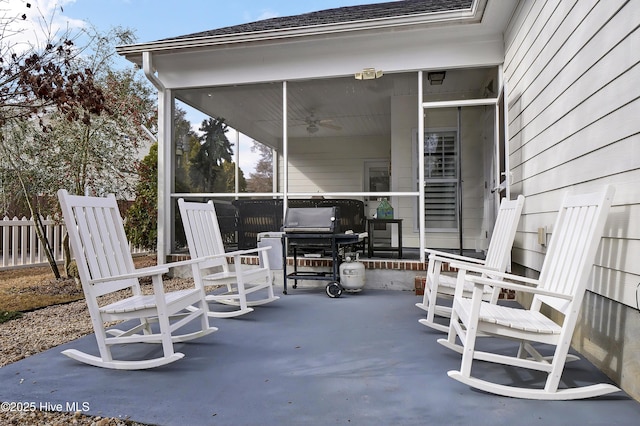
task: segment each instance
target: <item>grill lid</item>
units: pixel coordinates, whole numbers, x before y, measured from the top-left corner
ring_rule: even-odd
[[[337,207],[312,207],[310,208],[288,208],[283,227],[283,231],[288,232],[329,233],[336,232],[337,216]]]

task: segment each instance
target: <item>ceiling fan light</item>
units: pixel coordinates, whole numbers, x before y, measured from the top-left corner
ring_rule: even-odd
[[[377,70],[374,68],[366,68],[359,72],[355,73],[354,78],[357,80],[368,80],[375,79],[379,78],[383,76],[383,71],[379,70]]]
[[[318,132],[319,128],[315,124],[311,123],[307,128],[307,131],[312,134]]]

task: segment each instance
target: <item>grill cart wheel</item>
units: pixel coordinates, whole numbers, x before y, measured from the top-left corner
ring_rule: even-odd
[[[326,287],[326,293],[329,297],[333,298],[337,298],[341,296],[342,295],[343,289],[341,285],[337,282],[330,282]]]

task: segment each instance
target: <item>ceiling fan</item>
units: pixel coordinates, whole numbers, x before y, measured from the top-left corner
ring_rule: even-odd
[[[342,128],[340,125],[332,124],[333,120],[331,119],[319,119],[315,118],[314,114],[312,113],[302,121],[301,125],[306,125],[306,129],[308,133],[313,134],[319,131],[321,127],[328,128],[334,130],[341,130]]]

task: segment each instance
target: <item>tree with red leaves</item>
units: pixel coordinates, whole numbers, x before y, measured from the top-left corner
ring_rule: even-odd
[[[68,32],[56,37],[48,36],[45,44],[25,46],[14,41],[15,34],[10,31],[12,21],[23,17],[0,19],[0,149],[5,177],[0,184],[0,190],[14,183],[24,197],[24,201],[36,223],[36,230],[43,247],[50,247],[43,227],[39,224],[41,200],[54,200],[57,188],[66,188],[73,193],[82,194],[89,188],[95,193],[116,192],[121,193],[132,186],[136,166],[138,149],[147,136],[141,125],[154,129],[155,123],[155,103],[150,96],[151,90],[133,70],[116,71],[112,69],[111,60],[115,53],[114,43],[133,41],[132,32],[118,28],[103,36],[90,28],[73,35]],[[54,276],[61,277],[51,251],[48,256]],[[88,43],[82,47],[75,45],[80,36],[88,37]]]
[[[52,35],[47,36],[48,40],[40,46],[34,45],[26,46],[15,39],[19,33],[11,29],[14,22],[21,19],[27,19],[27,14],[12,17],[4,15],[0,20],[0,127],[4,126],[9,120],[34,118],[49,108],[54,108],[66,115],[69,120],[81,119],[85,121],[90,121],[90,114],[99,114],[105,109],[104,96],[102,89],[94,84],[93,72],[90,68],[78,69],[71,65],[80,51],[76,48],[72,34],[63,34],[54,40]],[[86,112],[81,118],[77,116],[78,108]],[[0,0],[0,5],[7,2],[9,0]],[[30,9],[30,3],[26,3],[25,7]]]
[[[67,34],[55,40],[51,38],[41,47],[33,45],[27,47],[16,41],[16,37],[21,32],[13,30],[15,21],[28,19],[26,12],[13,17],[5,13],[0,20],[0,130],[0,146],[6,148],[6,130],[24,129],[24,123],[29,120],[38,119],[43,129],[48,128],[43,118],[46,112],[56,110],[70,120],[81,119],[86,122],[90,121],[91,114],[99,115],[104,109],[104,95],[101,88],[94,84],[93,74],[90,69],[79,70],[70,66],[77,53],[72,40]],[[45,249],[52,270],[56,278],[61,278],[40,218],[29,197],[24,197],[36,223],[36,232]],[[11,150],[3,149],[4,160],[12,170],[24,194],[28,194],[30,183],[20,167],[24,157],[11,157]],[[81,118],[77,116],[78,111],[85,111]],[[30,9],[30,3],[25,3],[25,8]],[[3,0],[0,5],[8,2]]]

